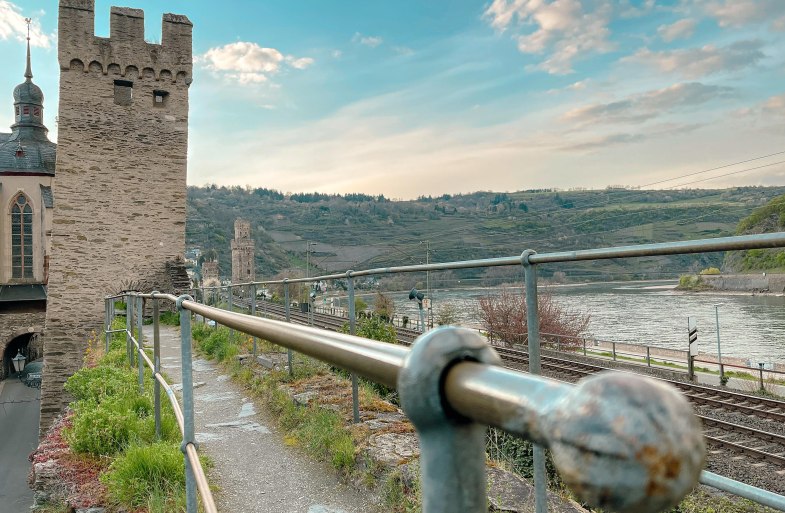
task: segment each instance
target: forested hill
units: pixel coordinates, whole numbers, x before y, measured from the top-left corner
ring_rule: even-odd
[[[763,249],[746,251],[728,252],[724,262],[724,270],[735,272],[768,271],[774,271],[785,272],[785,250],[779,249]],[[739,235],[767,233],[785,230],[785,196],[777,196],[761,207],[754,210],[751,214],[740,221],[735,233]]]
[[[734,235],[739,221],[775,197],[785,194],[785,187],[747,187],[719,190],[642,190],[615,188],[600,190],[530,190],[511,193],[482,192],[394,201],[383,196],[307,194],[286,195],[271,189],[209,186],[188,188],[187,246],[217,253],[223,276],[230,276],[230,241],[233,237],[233,221],[239,217],[250,219],[257,248],[257,277],[269,277],[283,269],[294,267],[305,269],[306,241],[316,242],[309,259],[323,272],[425,262],[428,246],[432,262],[516,255],[530,247],[540,252]],[[723,254],[618,260],[547,267],[543,270],[546,277],[558,270],[557,279],[621,279],[670,277],[722,263]],[[434,280],[469,282],[493,276],[514,275],[515,269],[469,270],[432,276]]]

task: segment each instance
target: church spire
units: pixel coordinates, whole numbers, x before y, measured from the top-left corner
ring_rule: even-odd
[[[26,70],[24,75],[27,82],[30,82],[33,77],[31,66],[30,36],[30,27],[32,20],[31,18],[25,18],[27,25],[27,47],[26,66]]]

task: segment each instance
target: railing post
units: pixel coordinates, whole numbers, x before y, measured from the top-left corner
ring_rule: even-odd
[[[129,293],[126,297],[126,333],[127,355],[129,363],[129,368],[133,368],[133,353],[131,350],[132,344],[131,339],[133,331],[133,295]]]
[[[647,366],[651,367],[650,348],[649,346],[646,346],[646,356]]]
[[[290,322],[290,298],[289,289],[288,278],[284,280],[285,309],[285,316],[286,322]],[[292,350],[287,348],[287,359],[289,371],[290,376],[293,376],[293,357]]]
[[[143,353],[143,298],[137,296],[137,315],[136,319],[137,323],[137,337],[138,349],[137,353],[138,375],[139,392],[144,394],[144,360],[142,355]]]
[[[537,273],[535,265],[530,263],[529,257],[537,252],[531,250],[525,250],[520,257],[524,271],[526,298],[527,331],[529,358],[529,373],[534,374],[541,374],[539,320],[537,292]],[[545,463],[545,456],[543,447],[538,444],[533,444],[533,468],[535,487],[535,513],[547,513],[547,477]]]
[[[257,291],[255,282],[250,285],[250,316],[256,316],[256,297]],[[253,336],[253,354],[254,360],[257,356],[257,337]]]
[[[612,344],[612,349],[613,361],[617,361],[616,345],[615,341],[613,341]]]
[[[201,301],[203,305],[207,306],[207,298],[205,292],[205,288],[203,284],[202,283],[201,292]],[[207,321],[206,317],[202,316],[202,320],[203,324],[207,324]]]
[[[192,300],[190,296],[185,295],[178,297],[177,306],[180,316],[181,344],[182,387],[184,427],[183,441],[181,448],[185,458],[186,480],[186,513],[197,513],[197,493],[195,477],[186,451],[189,444],[196,446],[194,420],[193,377],[191,339],[191,313],[183,307],[183,301]]]
[[[483,363],[499,365],[501,360],[482,338],[456,328],[440,328],[419,337],[406,359],[398,377],[398,388],[403,409],[417,430],[421,453],[420,460],[423,513],[487,513],[486,463],[485,442],[486,426],[459,418],[452,412],[447,412],[443,378],[454,363],[468,359]]]
[[[110,334],[112,319],[111,317],[110,304],[114,299],[107,298],[105,301],[105,353],[109,353],[110,338]]]
[[[765,391],[764,380],[763,376],[764,366],[764,362],[759,362],[759,373],[760,391],[763,392]]]
[[[351,336],[356,334],[356,327],[354,287],[353,283],[352,270],[346,272],[347,278],[347,283],[349,306],[349,327]],[[356,373],[351,373],[352,395],[353,417],[354,423],[360,423],[359,404],[359,398],[358,379]]]
[[[227,286],[228,296],[228,311],[233,313],[233,288],[231,283]],[[234,338],[234,330],[229,326],[229,337],[230,343]]]
[[[156,439],[160,440],[161,436],[161,419],[160,382],[156,379],[156,375],[160,373],[160,317],[159,300],[154,296],[159,292],[153,291],[153,298],[152,302],[154,353],[154,367],[153,371],[155,427]]]

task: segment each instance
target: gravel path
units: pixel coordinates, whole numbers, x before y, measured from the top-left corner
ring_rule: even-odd
[[[202,383],[195,390],[195,416],[197,440],[201,450],[213,460],[214,466],[209,477],[220,489],[215,495],[219,512],[246,513],[373,513],[381,511],[367,496],[339,482],[332,467],[312,460],[297,449],[286,445],[269,415],[247,398],[242,388],[220,373],[220,368],[214,363],[196,358],[193,363],[195,385]],[[180,379],[180,337],[178,328],[161,326],[161,364],[164,372],[177,384]],[[145,345],[152,346],[152,326],[144,326]]]

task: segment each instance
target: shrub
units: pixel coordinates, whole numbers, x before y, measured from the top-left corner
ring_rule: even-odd
[[[65,437],[73,451],[79,453],[87,453],[98,456],[112,455],[126,447],[135,435],[139,418],[135,411],[124,408],[123,401],[105,401],[99,404],[92,401],[83,401],[75,405],[76,414],[73,420],[72,426],[65,431]]]
[[[503,289],[500,293],[483,297],[479,299],[480,319],[484,329],[492,340],[497,340],[504,344],[524,343],[527,339],[527,307],[524,293],[516,293],[508,289]],[[550,293],[539,293],[538,299],[539,329],[541,333],[565,337],[568,344],[573,341],[577,346],[577,337],[587,329],[590,319],[590,314],[577,310],[572,310],[560,305]]]
[[[178,312],[165,311],[160,313],[159,321],[161,324],[173,326],[180,326],[180,316]]]
[[[145,446],[131,446],[111,464],[107,473],[100,480],[107,486],[109,498],[118,504],[133,509],[146,508],[152,513],[170,511],[185,511],[185,473],[184,459],[179,447],[171,443],[160,442]]]
[[[721,272],[718,268],[714,267],[710,267],[705,269],[704,269],[698,274],[703,275],[717,275],[721,274]]]
[[[389,322],[389,319],[393,318],[395,311],[395,307],[393,299],[389,296],[381,292],[377,292],[374,298],[374,302],[373,313],[383,319]]]
[[[135,392],[137,385],[134,371],[127,367],[123,368],[116,366],[105,366],[101,365],[93,368],[83,368],[69,378],[63,387],[78,400],[91,400],[95,402],[100,402],[105,398],[111,396],[125,395]],[[127,356],[123,353],[110,353],[113,359],[120,354],[125,362]]]

